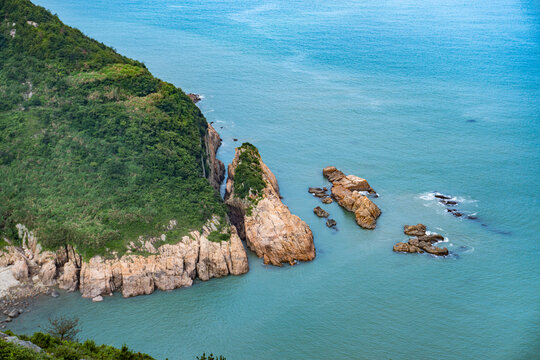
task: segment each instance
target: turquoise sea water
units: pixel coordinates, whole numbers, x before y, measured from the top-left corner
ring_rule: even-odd
[[[161,359],[192,359],[203,351],[223,354],[230,359],[534,359],[540,355],[540,193],[540,7],[537,1],[490,0],[474,1],[253,1],[36,0],[68,24],[134,58],[145,62],[155,75],[188,91],[204,94],[201,109],[225,140],[218,156],[228,164],[239,142],[253,142],[278,178],[285,204],[309,224],[315,235],[317,257],[313,262],[279,268],[264,266],[261,260],[250,254],[250,272],[245,276],[217,279],[188,288],[129,299],[114,296],[97,305],[73,293],[38,301],[32,312],[22,315],[10,326],[14,331],[31,333],[50,316],[77,314],[83,323],[80,337],[115,345],[125,344]],[[326,185],[320,170],[328,164],[367,179],[381,196],[375,200],[383,212],[375,231],[360,230],[352,216],[333,204],[324,206],[338,222],[338,231],[331,231],[311,212],[320,202],[307,193],[307,187]],[[445,258],[391,252],[394,242],[405,240],[402,225],[421,222],[450,238],[446,246],[457,255]],[[435,191],[456,196],[461,202],[457,209],[478,216],[476,221],[452,217],[428,193]]]

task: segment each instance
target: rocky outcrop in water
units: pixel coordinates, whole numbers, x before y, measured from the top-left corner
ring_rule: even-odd
[[[251,250],[264,259],[264,263],[279,266],[285,262],[293,264],[297,261],[309,261],[315,259],[315,251],[312,232],[306,223],[297,216],[292,214],[288,208],[281,202],[278,184],[274,175],[261,159],[257,149],[252,144],[244,144],[236,149],[235,156],[228,168],[228,175],[225,199],[230,211],[231,222],[237,227],[240,237],[244,239]]]
[[[393,252],[422,253],[426,252],[433,255],[441,256],[445,256],[449,254],[448,248],[440,248],[432,245],[445,240],[442,235],[434,233],[428,233],[425,225],[421,224],[408,226],[408,225],[403,226],[405,235],[416,236],[409,239],[408,242],[400,242],[395,244],[393,248]]]
[[[315,214],[319,217],[323,217],[325,218],[329,217],[329,213],[325,211],[325,210],[318,206],[313,209],[313,210]]]
[[[221,145],[222,141],[217,131],[213,128],[211,124],[208,124],[207,133],[205,137],[205,144],[207,155],[207,160],[210,173],[208,174],[208,178],[210,183],[215,189],[219,191],[220,186],[224,179],[225,175],[225,167],[223,162],[219,160],[216,156],[218,149]]]
[[[357,224],[363,228],[368,229],[374,229],[376,226],[376,220],[381,214],[380,209],[364,194],[377,194],[371,187],[365,179],[352,175],[346,175],[332,166],[323,169],[323,174],[333,185],[331,191],[333,198],[345,209],[354,213]]]
[[[192,101],[192,102],[196,104],[197,103],[202,100],[202,98],[199,94],[191,93],[187,94],[187,95]]]

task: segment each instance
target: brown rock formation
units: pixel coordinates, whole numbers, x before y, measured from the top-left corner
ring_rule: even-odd
[[[427,234],[426,231],[426,226],[422,224],[418,224],[412,226],[404,225],[404,233],[408,235],[416,235],[416,237],[409,239],[407,243],[401,242],[394,244],[393,251],[397,252],[420,253],[426,252],[438,256],[445,256],[449,254],[448,248],[441,248],[433,246],[433,244],[445,239],[442,235],[433,233]]]
[[[240,237],[244,239],[251,250],[264,259],[264,263],[279,266],[284,262],[294,264],[296,260],[303,261],[309,261],[315,259],[315,251],[312,232],[306,223],[297,216],[292,214],[288,208],[281,201],[277,181],[274,175],[262,161],[258,152],[255,154],[265,186],[258,195],[251,195],[247,198],[240,198],[234,193],[235,181],[242,181],[235,178],[235,172],[240,162],[240,154],[246,150],[243,146],[236,149],[235,157],[229,167],[225,199],[230,211],[231,222],[237,227]]]
[[[325,211],[325,210],[318,206],[313,209],[313,210],[315,214],[319,217],[322,217],[327,218],[329,215],[329,213]]]
[[[421,236],[425,235],[426,231],[426,226],[420,223],[416,225],[405,225],[404,228],[404,232],[406,235],[415,236]]]
[[[22,259],[20,259],[15,262],[11,270],[13,275],[16,280],[21,281],[23,282],[28,280],[29,271],[28,266],[26,260]]]
[[[323,174],[333,185],[331,191],[334,198],[340,206],[354,213],[357,224],[363,228],[368,229],[374,229],[376,226],[376,221],[381,213],[380,209],[366,196],[360,192],[366,192],[374,194],[375,192],[365,179],[352,175],[345,176],[342,172],[332,166],[323,169]]]
[[[79,277],[79,273],[80,269],[72,261],[66,262],[63,267],[63,274],[59,277],[58,282],[59,287],[70,292],[77,290],[78,286]]]
[[[200,95],[198,94],[193,93],[190,93],[186,95],[192,100],[192,102],[196,104],[197,103],[202,99]]]
[[[208,124],[207,133],[205,137],[205,143],[207,155],[207,160],[210,171],[208,175],[209,182],[215,189],[219,191],[220,186],[225,176],[225,167],[222,161],[216,158],[216,156],[218,149],[221,145],[222,141],[217,131],[213,128],[211,124]]]

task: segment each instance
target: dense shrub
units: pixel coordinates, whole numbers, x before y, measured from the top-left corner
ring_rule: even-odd
[[[154,78],[142,63],[123,57],[110,48],[85,36],[79,31],[63,24],[56,16],[26,0],[0,0],[0,174],[0,235],[17,240],[16,223],[22,223],[35,232],[45,247],[53,249],[67,243],[73,244],[86,258],[95,254],[108,254],[112,250],[123,251],[125,244],[141,235],[152,236],[161,233],[170,219],[176,219],[180,230],[198,229],[213,214],[224,215],[224,208],[220,198],[203,176],[206,159],[203,137],[208,124],[200,111],[180,89]]]

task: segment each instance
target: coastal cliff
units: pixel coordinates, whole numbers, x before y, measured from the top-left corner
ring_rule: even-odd
[[[207,177],[211,185],[218,191],[219,191],[220,186],[224,179],[225,175],[225,167],[223,162],[219,160],[216,156],[218,149],[221,145],[222,141],[219,135],[212,125],[208,124],[206,133],[205,138],[205,146],[207,154],[208,164],[210,171]]]
[[[225,201],[229,208],[230,221],[235,225],[241,238],[245,240],[250,249],[255,252],[257,256],[264,259],[264,263],[279,266],[283,263],[293,264],[297,261],[309,261],[315,259],[315,248],[313,242],[313,235],[308,225],[297,216],[291,213],[287,206],[281,202],[278,183],[274,175],[262,160],[258,150],[251,144],[245,143],[235,150],[235,156],[232,162],[228,167],[228,176],[226,186]]]
[[[203,281],[232,274],[237,275],[245,273],[249,270],[246,252],[234,226],[225,229],[216,216],[200,231],[192,231],[177,243],[154,246],[161,241],[166,240],[167,232],[158,237],[146,240],[142,239],[131,243],[131,249],[121,257],[107,258],[96,255],[85,262],[70,245],[55,252],[43,251],[34,235],[23,226],[19,226],[23,240],[23,246],[6,246],[0,256],[0,266],[10,266],[14,277],[22,283],[43,289],[55,285],[68,291],[80,291],[83,297],[97,299],[103,295],[111,295],[116,291],[120,291],[124,297],[128,297],[152,293],[155,289],[164,290],[171,290],[192,285],[194,279],[198,278]],[[216,242],[209,239],[214,232],[227,234],[229,239]],[[144,255],[139,254],[144,251]]]

